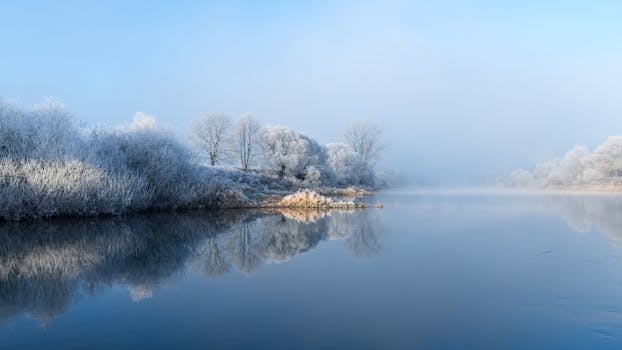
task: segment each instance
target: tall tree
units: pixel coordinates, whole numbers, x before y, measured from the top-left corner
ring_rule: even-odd
[[[259,138],[260,124],[256,117],[252,115],[246,115],[239,119],[235,124],[233,129],[232,148],[233,156],[239,159],[242,169],[247,170],[253,163],[257,155],[258,141]]]
[[[349,144],[355,152],[361,156],[364,160],[373,165],[377,162],[383,149],[380,138],[381,132],[380,128],[376,124],[369,122],[357,122],[352,124],[347,128],[344,136],[347,144]]]
[[[224,115],[218,114],[208,114],[193,123],[193,133],[195,142],[207,155],[211,166],[213,166],[224,158],[226,154],[225,149],[225,142],[230,133],[231,123],[230,118]]]

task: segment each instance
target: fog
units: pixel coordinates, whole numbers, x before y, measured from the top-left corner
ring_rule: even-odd
[[[409,2],[315,2],[311,4],[275,3],[222,3],[198,4],[178,2],[174,4],[128,3],[85,4],[73,2],[0,4],[0,54],[0,96],[28,107],[46,97],[58,98],[86,124],[128,122],[137,111],[145,111],[177,129],[178,134],[187,136],[192,120],[210,111],[236,116],[253,111],[264,123],[286,125],[326,143],[339,141],[345,127],[354,120],[372,120],[383,126],[386,149],[380,166],[405,173],[411,181],[424,185],[461,185],[486,183],[509,174],[514,168],[532,168],[534,164],[560,156],[577,144],[594,148],[609,135],[622,134],[620,95],[622,91],[622,45],[620,41],[622,4],[611,2],[526,1],[511,5],[489,1],[463,2],[457,1]]]

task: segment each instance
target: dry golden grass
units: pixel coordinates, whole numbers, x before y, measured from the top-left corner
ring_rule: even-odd
[[[316,192],[309,190],[304,190],[284,197],[278,201],[264,204],[263,207],[284,208],[318,209],[346,209],[365,208],[368,206],[364,203],[357,203],[353,201],[335,201],[332,199],[321,195]]]

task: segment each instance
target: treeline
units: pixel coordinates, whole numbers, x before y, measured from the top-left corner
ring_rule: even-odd
[[[322,146],[312,138],[283,126],[261,125],[256,117],[249,115],[241,117],[234,124],[228,116],[214,114],[208,114],[193,122],[192,138],[212,167],[218,164],[238,164],[242,170],[247,170],[254,166],[261,170],[283,177],[287,177],[303,181],[311,185],[349,186],[353,185],[374,186],[376,181],[374,166],[382,150],[379,128],[372,123],[356,123],[349,126],[344,135],[346,143],[333,143]]]
[[[215,207],[241,207],[249,205],[248,189],[256,183],[270,187],[271,175],[283,188],[283,183],[291,184],[293,190],[298,186],[325,186],[374,185],[375,177],[372,164],[352,147],[344,144],[321,146],[310,138],[283,127],[261,126],[251,119],[236,123],[235,129],[222,129],[213,164],[225,154],[221,151],[227,148],[229,157],[235,149],[231,141],[242,142],[246,156],[240,165],[247,171],[256,161],[262,177],[253,177],[242,171],[216,171],[202,165],[192,148],[177,138],[172,131],[156,123],[153,118],[139,113],[132,123],[117,128],[99,126],[87,129],[79,127],[60,103],[49,101],[30,111],[0,101],[0,220],[15,220],[59,216],[117,215],[133,211]],[[203,119],[203,129],[195,123],[195,141],[204,150],[209,150],[208,142],[213,141],[211,137],[204,137],[202,145],[199,140],[200,130],[206,130],[206,135],[215,135],[208,128],[212,126]],[[246,123],[254,123],[245,142],[240,128]]]
[[[562,157],[545,162],[536,165],[532,172],[521,169],[514,171],[505,182],[510,186],[521,187],[533,187],[567,189],[591,189],[606,188],[610,186],[622,186],[622,136],[611,136],[591,153],[586,146],[576,146]]]

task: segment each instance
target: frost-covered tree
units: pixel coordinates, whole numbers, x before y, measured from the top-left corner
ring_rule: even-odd
[[[224,115],[218,114],[208,114],[193,122],[193,129],[192,131],[196,145],[206,153],[211,166],[215,166],[217,162],[221,161],[225,158],[226,154],[225,150],[226,142],[230,132],[231,124],[230,118]]]
[[[298,170],[299,165],[306,151],[306,146],[298,133],[286,127],[268,125],[263,128],[261,132],[260,146],[261,148],[264,167],[274,171],[280,176],[284,176],[288,174],[295,174]]]
[[[10,103],[0,100],[0,157],[8,157],[24,159],[31,155],[36,146],[36,140],[37,126],[32,115],[20,110]]]
[[[267,169],[272,171],[280,176],[289,176],[304,180],[308,178],[313,181],[319,181],[319,178],[325,169],[327,157],[326,150],[314,140],[308,137],[283,126],[274,126],[270,125],[263,128],[261,132],[260,147],[262,152],[263,164]]]
[[[255,160],[257,156],[258,150],[259,134],[261,127],[258,119],[254,116],[249,114],[237,120],[233,128],[232,143],[232,153],[235,158],[239,159],[242,170],[248,170]]]
[[[328,156],[328,165],[333,174],[338,185],[374,185],[375,181],[375,174],[372,166],[359,154],[354,151],[350,145],[339,143],[332,143],[326,145]]]
[[[381,129],[376,124],[369,122],[357,122],[348,126],[344,135],[346,143],[350,145],[355,152],[362,156],[364,160],[373,165],[377,162],[383,149],[380,138],[381,134]]]
[[[36,136],[37,148],[35,156],[39,158],[62,158],[71,155],[76,155],[83,146],[84,140],[83,140],[72,116],[65,108],[63,104],[53,99],[47,99],[43,103],[36,105],[33,114],[38,127],[38,131]]]
[[[611,136],[591,153],[585,146],[576,146],[561,158],[537,164],[532,172],[521,170],[514,171],[505,182],[510,186],[554,187],[592,186],[611,185],[622,185],[622,136]]]
[[[60,158],[75,154],[80,147],[82,139],[73,121],[71,114],[66,111],[62,104],[48,98],[44,103],[37,105],[34,111],[24,111],[11,104],[0,100],[0,156],[8,156],[14,159],[30,159],[35,158],[39,159]]]

